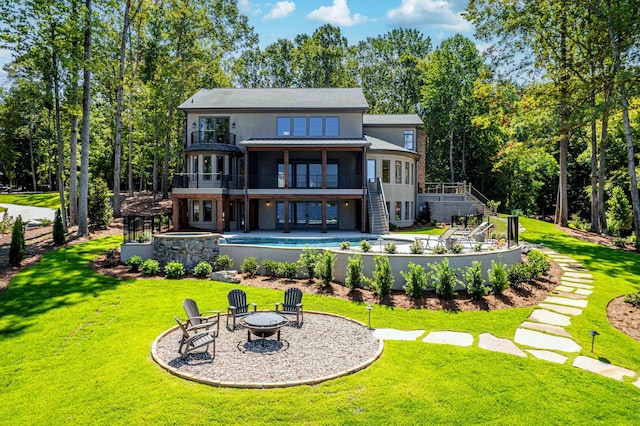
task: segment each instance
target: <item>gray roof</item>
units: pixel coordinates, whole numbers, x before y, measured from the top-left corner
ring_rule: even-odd
[[[417,152],[409,150],[405,148],[391,143],[371,136],[365,135],[366,140],[371,143],[369,150],[393,151],[411,154],[418,156]]]
[[[242,154],[242,151],[239,146],[227,144],[211,143],[195,143],[197,144],[192,144],[187,147],[183,152],[206,151],[226,152]]]
[[[421,126],[425,124],[417,114],[365,114],[363,117],[363,124],[366,125],[404,126],[410,125],[411,126]]]
[[[254,89],[241,89],[217,88],[215,89],[202,89],[177,108],[185,110],[196,109],[234,109],[247,110],[300,109],[323,110],[331,109],[348,110],[359,110],[364,111],[368,110],[368,105],[361,88],[308,88],[304,89],[282,88]]]
[[[369,146],[370,142],[364,139],[284,139],[250,139],[242,141],[238,144],[242,146],[257,147],[320,147],[324,146],[345,147],[362,147]]]

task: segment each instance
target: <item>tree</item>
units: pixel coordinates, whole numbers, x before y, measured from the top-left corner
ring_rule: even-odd
[[[100,229],[107,229],[113,218],[113,211],[109,202],[109,191],[106,182],[99,178],[95,179],[91,188],[88,207],[88,220],[92,227]]]
[[[22,220],[21,216],[18,216],[13,225],[12,232],[12,236],[10,245],[9,256],[9,261],[10,265],[15,266],[19,266],[22,261],[24,257],[25,245],[24,232],[24,228],[25,224]]]
[[[60,209],[57,209],[55,215],[53,227],[53,238],[54,244],[59,245],[63,244],[66,238],[64,226],[62,222],[62,218],[61,214]]]
[[[91,89],[91,51],[92,29],[92,0],[86,0],[86,18],[84,32],[84,57],[82,109],[81,152],[81,160],[80,183],[78,217],[78,226],[77,235],[82,236],[86,235],[88,231],[88,195],[90,132]]]

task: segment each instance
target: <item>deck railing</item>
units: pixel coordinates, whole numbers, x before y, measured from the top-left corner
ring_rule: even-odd
[[[131,215],[123,217],[123,232],[124,242],[127,243],[135,242],[140,243],[151,242],[153,234],[166,232],[172,229],[172,216],[168,214],[161,215]]]

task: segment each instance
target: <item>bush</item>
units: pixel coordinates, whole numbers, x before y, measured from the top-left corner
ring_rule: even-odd
[[[454,243],[451,247],[449,251],[454,254],[457,254],[462,253],[463,249],[464,251],[464,247],[462,244],[458,243]]]
[[[393,254],[397,253],[397,246],[396,244],[392,242],[389,242],[384,245],[384,251],[389,254]]]
[[[590,222],[585,219],[581,218],[578,214],[574,213],[568,221],[568,226],[571,228],[580,230],[587,231],[590,229]]]
[[[349,241],[344,241],[340,243],[340,249],[343,250],[349,250],[351,245]]]
[[[630,304],[634,307],[636,308],[640,307],[640,293],[633,293],[625,296],[624,301],[625,302]]]
[[[491,261],[492,267],[488,272],[488,279],[491,285],[491,292],[494,294],[501,294],[509,287],[509,282],[507,276],[507,269],[506,265],[500,261],[496,262],[493,260]]]
[[[444,258],[442,262],[428,265],[430,269],[429,278],[431,286],[435,288],[436,293],[440,298],[447,299],[451,299],[455,294],[456,287],[460,282],[456,275],[455,270],[449,266],[449,258]]]
[[[528,282],[531,278],[531,266],[521,263],[517,263],[512,265],[508,269],[507,274],[507,278],[509,282],[510,286],[518,288],[524,283]]]
[[[64,243],[66,237],[60,209],[57,209],[55,215],[54,223],[53,228],[53,240],[55,245],[60,245]]]
[[[473,261],[471,266],[465,267],[462,271],[465,287],[471,298],[475,300],[480,299],[486,295],[488,291],[487,286],[486,288],[482,274],[482,263],[477,261]]]
[[[234,263],[232,258],[229,255],[225,254],[224,255],[220,255],[215,258],[214,263],[215,270],[217,271],[230,269]]]
[[[14,224],[13,217],[8,214],[8,211],[5,210],[3,214],[3,218],[0,222],[0,234],[8,233],[11,228],[12,230],[13,222]]]
[[[370,252],[371,248],[371,244],[367,241],[366,240],[362,240],[360,243],[360,248],[363,252],[367,253]]]
[[[319,255],[316,249],[312,249],[307,246],[299,256],[299,262],[301,266],[306,269],[307,275],[310,279],[316,278],[316,269],[319,257]]]
[[[401,271],[401,275],[405,278],[405,284],[403,288],[407,296],[415,298],[421,298],[428,285],[428,275],[423,266],[411,262],[408,264],[409,272]]]
[[[337,258],[335,254],[327,250],[325,250],[319,257],[317,268],[318,275],[326,286],[333,280],[333,267]]]
[[[394,279],[388,257],[384,256],[378,256],[374,256],[375,265],[375,269],[372,274],[373,278],[371,282],[373,290],[377,297],[381,299],[390,294],[392,288],[394,283]]]
[[[142,272],[146,275],[157,275],[160,271],[160,266],[158,261],[154,259],[147,259],[142,263],[141,268]]]
[[[278,271],[279,276],[289,279],[295,279],[297,276],[298,268],[298,264],[295,262],[279,262],[279,266]]]
[[[424,252],[424,244],[422,240],[420,240],[416,239],[415,241],[410,244],[410,252],[414,254],[423,254]]]
[[[480,241],[473,246],[474,253],[475,252],[481,252],[482,250],[483,245]]]
[[[96,178],[91,186],[89,191],[87,216],[90,225],[95,228],[102,229],[106,229],[113,219],[113,211],[109,202],[109,191],[106,183],[100,178]]]
[[[210,263],[205,261],[201,261],[194,267],[193,272],[196,277],[210,277],[213,270],[213,269]]]
[[[241,266],[241,271],[251,277],[255,276],[259,266],[256,258],[254,257],[248,257],[246,258],[245,258]]]
[[[273,278],[278,276],[279,268],[279,262],[272,260],[270,260],[266,259],[262,261],[262,266],[264,270],[265,275],[269,277],[273,277]]]
[[[346,273],[345,283],[348,288],[353,289],[361,287],[362,279],[362,264],[361,255],[356,254],[351,257],[349,257],[348,262]]]
[[[624,238],[616,237],[613,241],[613,245],[620,248],[624,248],[626,245],[626,241]]]
[[[607,210],[606,214],[607,218],[608,230],[614,235],[622,237],[630,234],[633,228],[633,216],[631,206],[624,190],[621,187],[615,186],[612,191],[611,196],[607,202]]]
[[[446,252],[446,248],[443,246],[439,246],[441,245],[437,246],[432,250],[433,255],[434,254],[445,254]]]
[[[393,223],[389,223],[389,230],[391,231],[395,231],[398,227],[397,225]]]
[[[545,255],[541,252],[537,250],[531,250],[527,255],[528,261],[529,263],[530,277],[535,279],[548,272],[551,266]]]
[[[12,236],[10,244],[9,257],[9,261],[10,265],[15,266],[19,266],[24,257],[25,246],[24,231],[24,224],[20,215],[13,224],[12,232]]]
[[[127,266],[128,266],[130,271],[137,272],[142,264],[143,262],[141,257],[137,255],[134,255],[129,258],[126,262]]]
[[[167,264],[164,269],[166,278],[171,279],[178,279],[184,276],[185,272],[183,264],[177,261],[172,261]]]
[[[119,265],[120,263],[120,256],[118,250],[114,248],[107,251],[106,256],[106,258],[104,264],[107,267],[112,268]]]

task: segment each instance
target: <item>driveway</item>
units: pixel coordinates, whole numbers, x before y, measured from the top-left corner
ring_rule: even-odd
[[[14,217],[14,220],[19,215],[22,217],[23,221],[28,222],[27,223],[36,221],[36,219],[47,219],[53,221],[55,217],[55,210],[50,208],[38,207],[22,205],[6,204],[0,202],[0,207],[6,208],[9,215]]]

